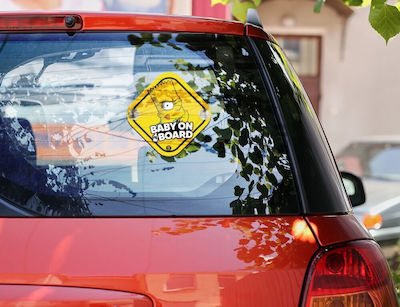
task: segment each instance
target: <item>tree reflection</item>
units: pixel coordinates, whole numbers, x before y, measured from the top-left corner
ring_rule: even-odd
[[[91,174],[94,167],[84,163],[91,158],[81,159],[75,159],[71,166],[71,157],[66,157],[66,165],[55,165],[50,162],[48,165],[37,165],[37,150],[36,143],[40,143],[40,139],[36,139],[29,121],[15,117],[0,117],[0,167],[1,171],[0,182],[0,195],[8,201],[35,214],[51,216],[91,216],[90,204],[102,205],[101,201],[93,202],[87,194],[88,190],[96,186],[111,185],[116,189],[127,191],[133,198],[136,194],[123,184],[112,180],[98,179],[91,182],[85,174]],[[82,151],[85,147],[81,140],[71,140],[69,136],[61,139],[57,139],[57,143],[51,155],[59,158],[59,148],[74,146],[75,151]],[[66,124],[59,128],[68,136],[75,132]],[[5,105],[9,107],[16,104],[6,100]]]
[[[266,218],[262,219],[256,218],[219,218],[179,219],[173,220],[173,226],[169,227],[161,227],[152,232],[157,235],[168,235],[177,236],[186,235],[194,232],[201,231],[211,228],[229,228],[237,231],[237,246],[234,250],[238,259],[242,261],[246,264],[246,269],[252,269],[256,270],[268,267],[278,266],[286,266],[291,264],[283,262],[288,259],[281,255],[295,253],[300,250],[299,247],[305,248],[305,244],[311,246],[315,245],[315,240],[307,225],[303,219],[287,218],[277,218]]]
[[[291,213],[297,212],[297,202],[292,175],[273,109],[269,105],[265,89],[252,56],[242,37],[215,35],[183,34],[173,35],[167,33],[159,34],[144,33],[140,35],[128,34],[127,39],[138,53],[146,47],[173,50],[180,58],[174,58],[170,64],[180,73],[190,77],[188,83],[208,104],[216,109],[212,114],[212,123],[175,157],[160,157],[170,163],[196,153],[202,148],[220,157],[229,159],[240,164],[236,176],[241,179],[231,192],[236,198],[229,203],[233,215],[257,215]],[[124,184],[113,180],[99,179],[89,181],[87,174],[91,174],[93,166],[90,161],[97,157],[90,156],[60,165],[38,166],[31,162],[36,153],[32,146],[34,139],[32,128],[21,126],[20,119],[16,115],[2,118],[2,163],[11,165],[19,171],[13,173],[5,164],[2,171],[7,170],[7,176],[1,177],[8,189],[3,191],[2,195],[28,207],[41,214],[67,216],[92,215],[89,206],[92,202],[101,206],[102,201],[92,201],[90,189],[107,185],[128,193],[133,198],[137,193]],[[76,153],[84,152],[89,141],[87,134],[74,132],[68,123],[64,122],[60,124],[66,136],[76,135],[71,138],[60,138],[55,132],[49,137],[59,144],[65,143]],[[87,117],[94,116],[94,111],[89,104],[85,111],[73,112],[62,91],[55,89],[52,93],[53,104],[57,103],[64,107],[74,122],[83,114]],[[16,81],[15,89],[11,88],[3,98],[6,105],[18,95],[23,96],[18,90],[22,85]],[[80,61],[66,52],[53,59],[49,65],[61,61]],[[23,88],[38,88],[37,77],[27,78],[21,75],[24,79]],[[203,64],[193,63],[184,56],[189,50],[205,60]],[[137,94],[141,93],[148,84],[146,78],[138,78],[134,86]],[[151,163],[157,154],[151,150],[145,154]],[[87,57],[93,57],[99,50],[87,51]],[[52,56],[44,54],[43,59]],[[19,160],[14,153],[20,153]]]
[[[174,38],[169,34],[163,34],[156,36],[150,34],[128,35],[129,42],[139,48],[147,44],[160,48],[171,47],[179,52],[183,47],[203,55],[213,63],[207,66],[192,63],[184,59],[172,60],[175,68],[183,74],[190,75],[191,79],[188,84],[201,95],[203,99],[211,105],[216,105],[227,114],[226,119],[220,119],[221,112],[213,113],[213,123],[219,123],[223,121],[227,124],[222,128],[215,124],[205,130],[213,129],[211,133],[207,131],[199,134],[194,142],[175,157],[161,157],[166,161],[173,162],[199,150],[201,146],[223,158],[231,156],[240,163],[241,169],[238,174],[248,182],[246,186],[235,186],[232,193],[238,198],[230,203],[233,215],[274,214],[297,211],[297,202],[289,162],[285,153],[282,139],[277,131],[274,112],[268,105],[265,90],[260,78],[259,72],[252,59],[249,51],[234,36],[218,36],[208,35],[206,44],[195,34],[179,34]],[[145,79],[141,78],[136,86],[138,92],[143,91],[148,84],[144,84]],[[154,151],[150,151],[149,156],[157,155]]]

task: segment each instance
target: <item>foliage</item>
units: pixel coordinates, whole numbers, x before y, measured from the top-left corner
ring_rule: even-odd
[[[249,75],[237,74],[234,65],[224,65],[218,61],[218,57],[215,53],[219,48],[219,41],[212,42],[207,46],[194,44],[190,36],[179,35],[176,40],[185,43],[188,48],[197,52],[203,52],[210,59],[215,60],[212,69],[215,73],[217,82],[219,86],[219,93],[212,93],[214,99],[220,103],[220,107],[229,115],[226,129],[214,125],[212,134],[208,136],[213,142],[212,147],[217,153],[219,157],[223,158],[230,154],[240,163],[241,169],[238,175],[246,180],[247,184],[243,186],[234,186],[234,195],[238,198],[230,204],[233,215],[244,215],[257,213],[262,215],[266,213],[266,203],[268,203],[268,213],[283,213],[288,206],[286,196],[291,189],[291,173],[286,156],[280,152],[281,144],[274,144],[279,139],[271,134],[271,127],[266,119],[273,118],[273,114],[266,114],[265,102],[263,98],[262,85],[257,83],[257,70],[248,70]],[[232,56],[238,61],[245,61],[245,57],[250,57],[249,53],[243,54],[238,45],[238,41],[226,39],[223,44],[229,45],[234,53]],[[187,67],[191,63],[182,63],[175,68],[182,71],[193,71],[193,73],[206,72],[212,67]],[[282,182],[276,178],[276,171],[283,176]],[[203,87],[202,93],[207,92]],[[246,103],[252,100],[252,104]],[[215,122],[219,118],[214,118]]]
[[[398,240],[396,244],[396,251],[393,257],[391,257],[387,259],[391,270],[392,276],[393,281],[395,286],[397,296],[400,301],[400,254],[399,250],[400,246],[400,240]]]
[[[233,193],[236,199],[230,203],[233,215],[251,215],[256,213],[263,215],[267,213],[283,213],[290,206],[286,197],[292,189],[292,176],[286,155],[279,152],[283,145],[274,142],[280,142],[278,138],[271,134],[271,126],[266,119],[274,118],[274,114],[267,114],[263,89],[262,85],[257,83],[259,79],[257,69],[251,69],[247,71],[248,75],[237,73],[234,65],[225,65],[228,59],[220,60],[227,56],[221,53],[221,46],[229,46],[233,53],[229,56],[250,66],[250,54],[237,47],[239,42],[232,38],[223,38],[219,39],[210,37],[208,44],[200,43],[192,34],[180,34],[176,36],[175,40],[171,37],[162,37],[162,45],[160,37],[145,38],[142,36],[130,35],[128,40],[139,49],[144,45],[149,44],[154,47],[171,47],[176,50],[180,50],[183,46],[194,52],[203,54],[214,63],[209,66],[195,65],[183,59],[171,60],[175,68],[184,75],[191,74],[188,83],[191,87],[201,93],[202,97],[211,104],[215,104],[229,116],[224,119],[219,118],[220,112],[215,113],[213,119],[215,124],[198,135],[194,141],[177,156],[173,157],[160,157],[165,161],[174,162],[198,151],[201,147],[216,154],[221,158],[232,156],[240,165],[237,175],[243,178],[247,183],[243,186],[235,185]],[[139,79],[136,88],[138,93],[147,86],[144,79]],[[146,155],[150,162],[154,160],[155,152],[149,151]],[[275,177],[278,172],[282,179]],[[227,124],[219,126],[223,121]]]
[[[0,179],[0,195],[9,201],[21,206],[36,215],[53,216],[91,216],[90,204],[102,205],[101,201],[91,202],[88,192],[91,187],[108,185],[113,187],[117,190],[128,192],[133,198],[137,195],[125,185],[116,181],[103,179],[93,180],[88,179],[93,173],[94,165],[85,165],[83,159],[77,159],[74,165],[57,166],[49,163],[45,166],[36,165],[36,151],[35,140],[32,129],[25,119],[15,118],[0,118],[0,147],[3,155],[0,165],[2,172]],[[85,146],[78,137],[74,140],[61,140],[65,143],[69,142],[81,151]],[[74,132],[66,124],[63,130],[71,136]],[[11,102],[6,101],[5,105],[10,106]]]
[[[397,6],[387,5],[384,0],[373,0],[371,4],[369,19],[371,25],[388,43],[388,40],[396,35],[400,32],[400,0],[397,1]]]
[[[290,206],[297,203],[289,201],[287,196],[294,190],[292,176],[286,154],[282,154],[284,146],[273,121],[274,115],[273,110],[265,104],[265,90],[253,60],[243,44],[243,39],[230,36],[207,35],[207,45],[197,35],[181,33],[177,35],[142,33],[142,35],[128,35],[127,39],[135,47],[137,52],[150,52],[147,48],[154,50],[163,48],[180,56],[184,48],[209,60],[202,65],[177,57],[170,60],[169,65],[190,79],[187,83],[195,90],[202,93],[202,97],[216,110],[211,112],[213,123],[206,128],[176,157],[159,157],[167,162],[173,162],[197,153],[201,148],[238,165],[236,172],[231,176],[237,179],[234,185],[228,187],[230,198],[227,202],[234,215],[247,215],[292,212]],[[4,157],[0,162],[0,196],[38,215],[59,216],[92,216],[91,205],[103,205],[111,199],[97,193],[95,188],[102,187],[109,188],[128,193],[130,198],[134,198],[137,194],[127,186],[117,181],[95,176],[96,168],[91,162],[99,156],[85,153],[85,149],[91,140],[84,126],[73,126],[58,118],[58,113],[50,113],[46,119],[57,124],[62,132],[57,138],[58,131],[51,131],[49,153],[57,155],[57,148],[63,148],[74,151],[75,158],[58,164],[49,163],[41,166],[36,163],[36,143],[40,144],[41,138],[35,139],[30,122],[21,117],[16,112],[9,116],[0,116],[0,146]],[[21,108],[21,103],[16,97],[25,93],[19,88],[10,87],[4,94],[0,107]],[[54,94],[55,101],[65,108],[64,114],[77,115],[76,110],[66,103],[62,92],[56,87]],[[136,92],[141,92],[148,86],[147,77],[140,77],[135,84]],[[146,157],[151,164],[159,155],[151,150],[146,153]],[[87,104],[87,108],[80,110],[79,116],[97,111]],[[27,84],[28,88],[33,88],[35,84]],[[170,165],[165,170],[173,169]]]
[[[221,4],[226,5],[230,3],[232,4],[232,15],[238,20],[244,22],[246,21],[247,11],[250,8],[255,8],[260,5],[262,1],[260,0],[250,0],[246,1],[238,0],[211,0],[211,5],[213,6],[217,4]]]
[[[400,268],[396,269],[398,270],[392,271],[392,276],[395,286],[397,295],[400,300]]]
[[[195,232],[211,230],[215,233],[227,228],[236,231],[232,233],[232,239],[237,241],[235,250],[237,259],[245,264],[247,270],[257,270],[282,266],[284,261],[286,261],[286,257],[277,257],[278,255],[287,254],[289,255],[297,252],[306,245],[312,246],[316,241],[301,240],[301,236],[304,232],[296,234],[293,230],[296,222],[292,224],[286,220],[278,217],[271,219],[260,219],[216,218],[176,219],[172,220],[169,227],[163,227],[153,230],[154,234],[160,236],[170,235],[171,236],[184,236]]]
[[[385,39],[386,43],[393,37],[400,33],[400,0],[397,0],[395,5],[387,4],[387,0],[342,0],[347,6],[364,7],[370,6],[369,21],[372,27]],[[243,22],[246,22],[246,13],[249,8],[255,8],[262,2],[258,0],[212,0],[212,5],[218,4],[222,4],[226,5],[232,2],[232,15],[237,19]],[[316,0],[313,11],[319,14],[326,0]]]

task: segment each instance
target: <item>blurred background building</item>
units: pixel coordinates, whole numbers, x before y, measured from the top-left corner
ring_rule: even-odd
[[[352,140],[369,135],[400,134],[400,126],[397,121],[400,107],[397,101],[400,90],[398,82],[400,38],[393,38],[387,47],[384,41],[368,24],[368,8],[351,9],[340,0],[327,0],[320,14],[313,14],[314,0],[263,0],[258,9],[265,29],[275,35],[282,45],[302,80],[324,127],[334,152],[337,152]],[[103,10],[190,15],[231,19],[230,7],[222,5],[211,6],[211,0],[39,0],[1,0],[0,10]]]
[[[275,36],[283,47],[299,75],[312,101],[335,153],[339,152],[344,146],[353,140],[372,135],[400,134],[400,126],[398,118],[400,111],[400,105],[397,101],[400,95],[399,76],[400,65],[397,58],[400,53],[400,37],[393,38],[387,46],[385,42],[371,27],[368,22],[369,8],[349,8],[340,0],[327,0],[320,14],[313,13],[314,0],[263,0],[258,9],[264,28]],[[210,0],[193,0],[191,8],[187,6],[186,11],[180,13],[211,17],[228,18],[230,13],[221,6],[210,7]],[[178,2],[191,2],[183,0],[170,0],[176,7]]]

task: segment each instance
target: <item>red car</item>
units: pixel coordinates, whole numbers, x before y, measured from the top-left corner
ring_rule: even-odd
[[[397,306],[396,296],[387,265],[376,243],[351,214],[351,206],[324,135],[303,88],[279,46],[256,22],[246,24],[212,19],[104,13],[12,13],[0,15],[0,215],[0,306],[331,306]],[[363,195],[357,179],[348,175],[349,182],[354,184],[353,202],[362,202]]]

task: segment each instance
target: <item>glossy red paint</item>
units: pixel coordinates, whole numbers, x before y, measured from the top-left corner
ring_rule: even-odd
[[[372,239],[372,238],[368,231],[358,222],[354,216],[349,214],[350,215],[341,215],[319,216],[310,216],[306,217],[308,222],[314,224],[319,233],[316,234],[318,242],[321,246],[325,246],[329,245],[348,241],[352,240],[365,239]]]
[[[99,13],[77,12],[50,12],[35,14],[28,12],[8,13],[1,13],[0,20],[0,32],[25,31],[58,31],[62,30],[67,31],[127,31],[131,30],[138,31],[144,31],[189,32],[214,33],[220,34],[245,35],[264,39],[274,41],[273,37],[262,29],[258,27],[247,24],[245,25],[239,22],[209,18],[159,15],[133,14],[109,12]],[[63,20],[64,16],[72,16],[77,22],[74,27],[68,28],[64,25]]]
[[[123,306],[148,307],[152,306],[152,300],[147,297],[142,295],[124,292],[94,289],[68,287],[13,285],[0,285],[1,306],[18,306],[67,307],[72,305],[76,307],[83,306],[100,306],[104,307]]]
[[[47,12],[45,13],[38,13],[36,17],[45,19],[49,16],[68,16],[79,15],[82,19],[83,25],[80,31],[126,31],[130,30],[141,31],[151,31],[155,32],[159,31],[178,32],[196,32],[240,35],[244,35],[244,25],[239,22],[216,19],[208,18],[159,15],[131,14],[123,13],[112,13],[108,12],[100,13],[78,12]],[[12,17],[17,18],[25,18],[28,16],[33,17],[33,13],[21,13],[1,13],[0,20]],[[60,30],[58,27],[53,30]]]
[[[126,30],[149,31],[194,32],[210,33],[244,35],[243,23],[221,20],[196,17],[182,17],[176,16],[154,15],[125,14],[107,13],[101,14],[99,13],[85,13],[80,14],[83,20],[83,26],[82,30]]]
[[[248,36],[259,38],[267,40],[274,42],[276,42],[273,36],[263,30],[262,28],[248,24],[246,24],[245,27],[245,35]]]
[[[153,299],[156,306],[162,304],[166,306],[182,303],[196,302],[200,304],[219,306],[248,306],[293,306],[298,304],[302,285],[308,263],[318,247],[316,241],[301,233],[309,232],[308,226],[301,228],[294,225],[305,221],[298,217],[243,217],[239,218],[128,218],[55,219],[37,218],[32,219],[8,218],[0,219],[0,254],[0,283],[34,285],[83,287],[125,291],[147,295]]]

